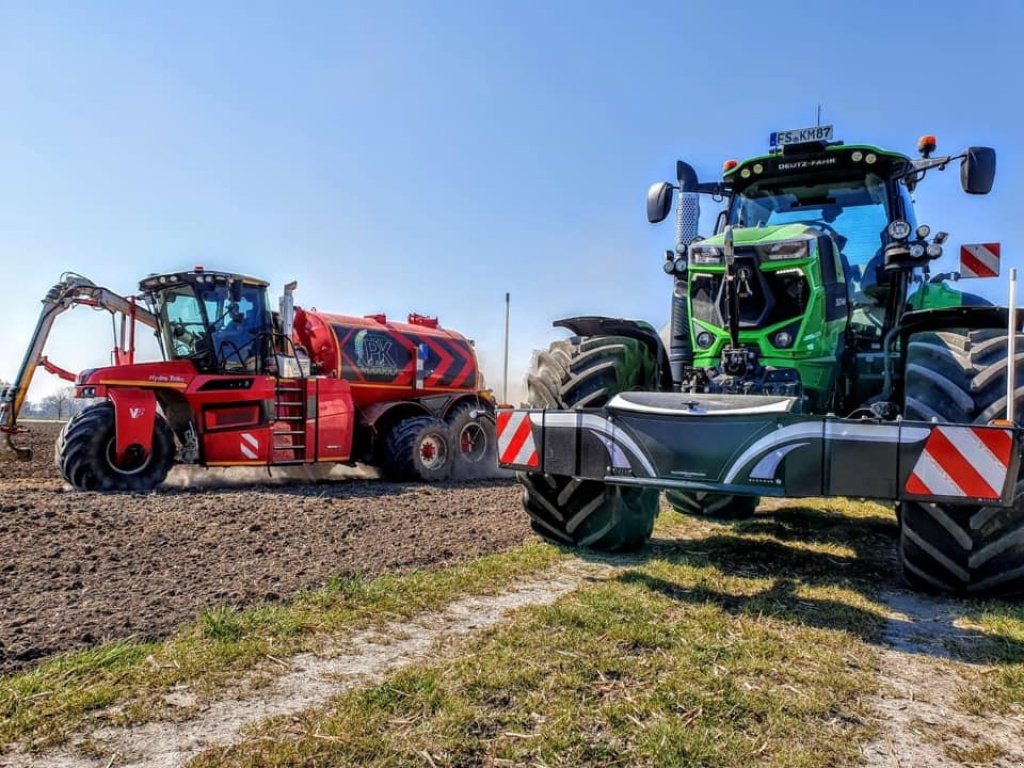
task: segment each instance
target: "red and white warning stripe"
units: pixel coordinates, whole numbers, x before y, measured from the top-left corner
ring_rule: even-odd
[[[258,459],[259,443],[258,439],[249,433],[241,433],[240,448],[243,455],[249,459],[254,460]]]
[[[998,277],[1000,269],[1000,243],[983,243],[981,244],[965,244],[961,246],[960,256],[961,260],[960,275],[964,278],[976,277],[981,278]]]
[[[963,497],[982,499],[1000,499],[1005,484],[1012,454],[1013,441],[1011,431],[1002,429],[943,426],[933,429],[906,485],[907,493],[917,495]]]
[[[538,468],[540,463],[533,436],[529,412],[510,409],[500,409],[497,413],[497,431],[499,464],[512,465],[530,468]]]

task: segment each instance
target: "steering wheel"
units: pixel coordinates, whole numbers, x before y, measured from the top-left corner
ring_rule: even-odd
[[[834,226],[826,222],[819,220],[800,220],[793,223],[801,223],[821,230],[832,237],[840,251],[844,250],[846,244],[848,239],[837,231]]]
[[[187,356],[195,353],[195,348],[197,340],[205,334],[197,334],[188,330],[188,327],[195,326],[203,330],[204,326],[202,322],[188,322],[179,320],[171,323],[171,333],[173,341],[175,353],[183,356]]]

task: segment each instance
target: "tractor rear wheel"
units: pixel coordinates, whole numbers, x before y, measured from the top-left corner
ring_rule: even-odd
[[[485,413],[483,408],[473,401],[455,406],[447,415],[446,420],[450,429],[455,454],[452,472],[455,477],[465,479],[489,475],[493,476],[496,470],[496,428],[491,413]]]
[[[77,490],[90,491],[148,491],[163,482],[174,460],[174,440],[170,427],[161,415],[156,415],[151,450],[146,456],[127,455],[120,463],[115,458],[115,416],[113,403],[103,402],[87,408],[70,420],[59,435],[55,449],[58,468],[64,480]]]
[[[758,497],[704,492],[687,492],[676,490],[665,491],[666,500],[675,511],[682,514],[726,520],[743,520],[752,517],[759,501]]]
[[[915,588],[952,594],[990,597],[1024,595],[1024,479],[1019,478],[1015,488],[1014,505],[1009,508],[904,501],[897,509],[900,526],[900,552],[905,580]],[[961,332],[946,332],[917,335],[909,343],[905,389],[905,413],[907,418],[959,424],[985,424],[1006,414],[1007,334],[996,330]],[[1014,397],[1018,414],[1024,406],[1024,335],[1017,335],[1016,386]]]
[[[609,485],[598,481],[535,473],[517,473],[517,479],[524,487],[523,504],[535,532],[556,543],[608,551],[629,551],[642,546],[650,537],[658,510],[658,490]],[[602,406],[620,392],[632,390],[652,390],[656,388],[656,361],[640,340],[619,336],[600,336],[557,341],[536,358],[527,379],[530,407],[562,409],[594,408]]]
[[[431,416],[416,416],[401,420],[393,426],[386,439],[384,459],[384,467],[389,475],[396,480],[436,482],[447,479],[451,472],[453,453],[448,425],[441,419]]]

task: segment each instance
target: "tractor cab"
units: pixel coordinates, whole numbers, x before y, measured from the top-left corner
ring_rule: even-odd
[[[767,228],[798,224],[827,237],[832,244],[818,250],[822,258],[838,256],[835,266],[823,262],[823,273],[837,272],[845,289],[853,344],[864,347],[880,342],[885,330],[891,272],[885,271],[885,248],[894,240],[887,231],[891,222],[900,219],[916,230],[913,207],[906,186],[899,182],[911,162],[908,157],[869,146],[805,144],[782,148],[773,154],[748,160],[727,169],[724,175],[733,192],[724,221],[736,228]]]
[[[201,373],[263,372],[267,369],[272,345],[272,315],[269,308],[266,282],[246,276],[217,272],[208,272],[198,267],[192,271],[150,276],[140,282],[140,288],[152,310],[160,319],[160,340],[168,360],[189,360]]]

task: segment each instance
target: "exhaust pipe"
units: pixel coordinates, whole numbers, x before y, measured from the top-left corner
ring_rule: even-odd
[[[693,355],[688,308],[688,285],[687,272],[676,275],[674,279],[670,326],[669,360],[674,391],[681,391],[685,370],[693,365]],[[698,177],[693,168],[683,161],[677,161],[677,177],[679,192],[677,203],[676,230],[677,237],[676,256],[685,256],[689,246],[698,235],[699,211]]]

